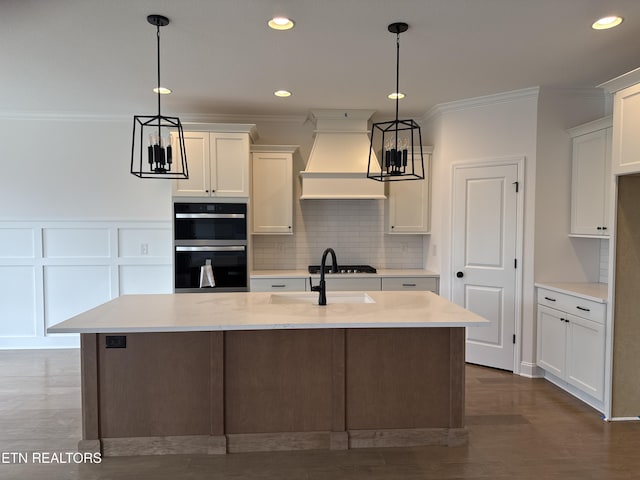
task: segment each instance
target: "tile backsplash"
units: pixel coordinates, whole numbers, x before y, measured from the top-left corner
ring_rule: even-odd
[[[303,200],[295,210],[294,235],[253,235],[253,269],[305,269],[308,265],[320,263],[322,253],[327,246],[334,248],[339,264],[368,264],[378,268],[423,268],[423,235],[389,235],[384,233],[384,201],[376,200]]]
[[[600,253],[599,276],[599,283],[608,283],[608,272],[609,250],[609,246],[610,240],[606,240],[602,239],[604,240],[600,240]]]

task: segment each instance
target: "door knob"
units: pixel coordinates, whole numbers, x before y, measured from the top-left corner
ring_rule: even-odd
[[[459,271],[456,273],[456,277],[458,278],[462,278],[464,275],[465,274],[461,271]]]

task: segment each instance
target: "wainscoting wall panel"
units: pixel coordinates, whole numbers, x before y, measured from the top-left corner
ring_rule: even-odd
[[[36,336],[36,310],[35,287],[35,272],[33,266],[7,266],[0,268],[0,331],[2,335],[17,336]]]
[[[44,266],[44,272],[45,324],[47,328],[73,316],[77,315],[109,300],[114,298],[111,291],[111,274],[109,265],[66,265],[62,266],[56,265]]]
[[[42,232],[43,238],[43,256],[47,258],[101,257],[108,258],[110,254],[110,240],[109,229],[104,227],[100,228],[81,228],[71,226],[64,228],[44,228]]]
[[[168,293],[172,293],[172,285],[171,278],[172,270],[171,265],[119,265],[119,295]]]
[[[139,294],[168,293],[172,292],[171,241],[171,222],[129,221],[87,221],[60,221],[0,222],[0,349],[39,348],[63,348],[79,346],[79,337],[74,334],[46,335],[46,328],[123,294]]]
[[[35,255],[34,230],[31,228],[0,228],[0,258],[33,258]]]

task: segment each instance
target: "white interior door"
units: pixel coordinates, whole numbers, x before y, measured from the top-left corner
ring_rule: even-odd
[[[488,327],[467,327],[466,356],[467,362],[513,371],[514,365],[515,301],[516,287],[517,217],[518,164],[459,167],[454,168],[452,252],[452,297],[454,302],[491,321]]]

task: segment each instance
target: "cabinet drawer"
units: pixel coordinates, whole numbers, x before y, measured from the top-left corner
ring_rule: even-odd
[[[325,276],[327,291],[381,291],[381,282],[379,277],[365,278],[352,278],[336,277],[329,275]],[[319,276],[313,276],[313,284],[318,286],[319,280]]]
[[[250,291],[256,292],[285,291],[305,291],[306,279],[302,278],[276,278],[272,279],[268,278],[254,279],[253,277],[250,281]]]
[[[438,294],[438,279],[433,277],[382,277],[382,291],[399,291],[406,290],[427,291],[431,291]]]
[[[543,305],[600,323],[604,323],[606,316],[606,304],[588,300],[578,297],[545,289],[538,288],[537,299],[537,303]]]

